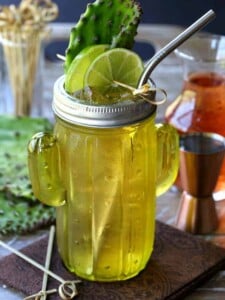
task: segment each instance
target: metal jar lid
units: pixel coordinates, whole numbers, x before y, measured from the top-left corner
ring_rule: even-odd
[[[155,105],[150,104],[144,100],[136,101],[126,101],[120,102],[110,105],[95,105],[83,103],[78,99],[77,99],[65,92],[64,85],[64,75],[55,82],[54,89],[54,94],[52,107],[55,114],[60,118],[70,123],[84,126],[93,127],[99,127],[103,128],[114,127],[136,123],[145,119],[154,113],[156,109]],[[153,94],[153,100],[154,98],[154,92]]]

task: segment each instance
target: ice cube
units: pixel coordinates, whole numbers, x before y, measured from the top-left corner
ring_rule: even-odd
[[[85,87],[85,88],[74,93],[74,96],[79,99],[89,104],[102,105],[112,104],[127,100],[131,100],[135,99],[131,91],[125,88],[117,86],[113,86],[108,90],[104,92],[102,92],[100,88],[94,87]]]

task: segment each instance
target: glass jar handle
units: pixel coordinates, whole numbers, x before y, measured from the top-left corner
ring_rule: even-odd
[[[156,124],[157,134],[157,182],[156,195],[159,196],[165,192],[172,185],[175,180],[177,176],[178,169],[179,163],[179,140],[177,131],[171,126],[167,124]]]
[[[62,182],[60,178],[60,166],[59,161],[60,159],[58,146],[56,138],[50,133],[45,133],[41,132],[34,135],[29,142],[28,147],[28,162],[29,174],[33,190],[35,197],[45,204],[53,206],[62,206],[65,202],[65,191]]]

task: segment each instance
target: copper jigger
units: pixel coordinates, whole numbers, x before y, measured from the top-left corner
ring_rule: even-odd
[[[213,193],[218,177],[224,156],[225,150],[225,140],[223,136],[212,133],[192,133],[181,136],[180,141],[180,179],[184,190],[182,194],[176,222],[176,225],[179,229],[190,232],[194,234],[204,234],[212,232],[217,228],[218,220],[215,206],[215,202],[213,198]]]

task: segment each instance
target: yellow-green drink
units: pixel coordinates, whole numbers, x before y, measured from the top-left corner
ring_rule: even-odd
[[[57,234],[60,252],[67,267],[72,271],[83,277],[94,280],[119,280],[128,278],[135,275],[139,270],[143,269],[151,253],[153,245],[155,205],[155,190],[156,174],[155,170],[156,160],[156,143],[154,121],[154,117],[140,125],[126,126],[121,128],[101,129],[84,128],[77,126],[72,126],[65,122],[58,120],[55,129],[55,134],[59,142],[61,163],[62,167],[61,172],[64,186],[67,191],[67,204],[57,209]]]
[[[57,206],[57,239],[59,251],[63,261],[69,270],[86,279],[101,281],[125,280],[136,275],[146,266],[153,249],[155,216],[155,207],[156,189],[164,191],[171,185],[176,176],[178,144],[176,132],[169,125],[156,128],[155,123],[155,107],[142,100],[136,102],[132,100],[104,106],[83,103],[65,92],[63,86],[63,76],[55,83],[53,108],[57,117],[54,129],[54,138],[49,139],[49,135],[39,135],[33,138],[29,145],[29,162],[32,184],[37,198],[48,204]]]

